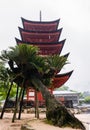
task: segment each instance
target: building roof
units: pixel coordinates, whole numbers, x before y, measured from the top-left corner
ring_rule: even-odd
[[[27,20],[23,18],[21,18],[22,20],[23,26],[25,30],[34,31],[45,31],[43,32],[48,31],[53,31],[57,30],[60,19],[53,21],[33,21]]]
[[[62,74],[57,74],[54,78],[52,82],[53,82],[54,89],[57,88],[58,88],[64,84],[70,77],[73,71],[70,71],[70,72]]]
[[[65,41],[65,39],[59,42],[53,43],[37,43],[33,42],[35,43],[25,42],[20,40],[16,38],[17,45],[18,44],[24,44],[33,45],[39,47],[40,51],[39,52],[40,55],[51,55],[60,54],[64,45]]]
[[[75,92],[71,91],[67,90],[69,91],[53,91],[53,94],[56,95],[72,95],[73,94],[74,95],[78,95],[79,93],[80,92]]]

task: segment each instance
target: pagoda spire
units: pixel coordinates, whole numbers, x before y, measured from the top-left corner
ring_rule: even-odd
[[[41,10],[40,11],[40,23],[42,21],[42,17]]]

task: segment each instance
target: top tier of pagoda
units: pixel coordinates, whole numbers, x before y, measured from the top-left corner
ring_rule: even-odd
[[[20,19],[22,19],[23,27],[24,28],[20,28],[19,26],[20,36],[21,34],[21,40],[20,40],[16,38],[17,45],[18,44],[23,44],[34,45],[38,47],[39,47],[40,51],[39,50],[39,54],[44,56],[45,55],[51,55],[60,54],[64,45],[65,41],[65,39],[60,41],[61,31],[62,33],[62,28],[58,29],[59,21],[60,21],[59,19],[55,21],[41,22],[43,21],[30,21],[23,18]],[[64,74],[55,75],[57,76],[53,79],[53,84],[54,88],[60,87],[62,85],[67,81],[72,73],[72,71]],[[69,55],[64,55],[67,56]]]
[[[36,21],[30,21],[23,18],[22,17],[22,21],[24,29],[30,31],[40,31],[38,32],[42,31],[40,32],[44,31],[42,32],[47,32],[50,31],[48,32],[55,31],[56,31],[58,27],[60,19],[59,19],[55,21],[46,22]]]

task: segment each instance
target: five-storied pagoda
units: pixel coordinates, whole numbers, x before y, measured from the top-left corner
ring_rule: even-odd
[[[16,40],[17,44],[21,44],[34,45],[38,47],[39,47],[40,51],[39,50],[39,54],[43,56],[50,55],[61,54],[62,49],[64,45],[66,39],[65,39],[61,41],[60,42],[61,31],[62,33],[62,28],[58,29],[58,27],[60,19],[53,21],[41,21],[41,14],[40,17],[40,21],[33,21],[27,20],[23,18],[21,18],[22,20],[23,25],[23,29],[21,28],[19,28],[20,33],[21,37],[21,40],[20,40],[16,38]],[[72,71],[70,71],[70,72],[62,74],[57,74],[53,80],[53,87],[51,88],[51,92],[52,91],[56,88],[60,87],[68,80],[72,73]],[[33,95],[31,94],[30,96],[30,91],[33,92],[35,91],[31,89],[28,89],[27,92],[27,100],[34,100],[34,93]],[[42,100],[42,96],[41,93],[38,93],[38,100]],[[65,55],[68,56],[68,54]]]

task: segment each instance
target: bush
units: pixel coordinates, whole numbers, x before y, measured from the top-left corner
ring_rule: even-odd
[[[90,96],[86,96],[88,97],[85,97],[85,103],[90,103]]]

